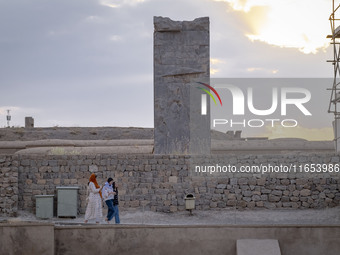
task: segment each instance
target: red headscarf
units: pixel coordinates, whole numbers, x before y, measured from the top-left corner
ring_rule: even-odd
[[[92,173],[89,179],[89,181],[94,183],[96,189],[100,188],[100,187],[97,182],[96,177],[97,176],[93,173]],[[102,198],[102,194],[100,190],[99,193]]]

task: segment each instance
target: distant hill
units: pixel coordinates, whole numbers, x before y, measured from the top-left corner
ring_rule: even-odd
[[[128,139],[153,139],[153,128],[127,127],[47,127],[45,128],[0,128],[0,141],[31,141],[49,139],[76,140],[105,140]],[[218,131],[212,130],[211,133],[211,138],[218,140],[228,140],[228,136],[224,133]]]
[[[153,139],[153,128],[124,127],[49,127],[47,128],[0,128],[0,141],[31,141],[49,139],[78,140],[104,140],[127,139]]]
[[[153,128],[123,127],[51,127],[49,128],[0,128],[0,154],[11,154],[20,151],[27,153],[37,153],[40,149],[39,153],[54,153],[55,147],[61,147],[58,149],[64,151],[70,150],[74,154],[76,148],[81,154],[102,153],[152,153],[153,145]],[[287,153],[308,152],[325,152],[327,153],[334,152],[334,141],[307,141],[302,139],[290,138],[275,139],[271,140],[256,138],[231,137],[227,134],[213,130],[211,132],[211,145],[212,153],[219,154],[235,153],[240,154]]]

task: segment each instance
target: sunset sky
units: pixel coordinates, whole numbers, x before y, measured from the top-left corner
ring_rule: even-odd
[[[12,117],[11,126],[24,126],[24,116],[32,116],[35,120],[35,127],[58,126],[118,126],[153,127],[153,16],[169,17],[174,20],[192,20],[198,17],[210,16],[210,36],[211,78],[278,77],[309,78],[332,77],[332,65],[325,61],[332,58],[332,50],[326,37],[330,33],[329,17],[332,6],[332,0],[139,0],[62,0],[54,1],[32,0],[0,0],[0,127],[6,126],[6,110],[10,108]],[[327,113],[328,101],[327,97],[323,97],[322,101],[318,102],[325,111],[326,119],[321,126],[317,118],[314,123],[303,123],[291,134],[285,135],[301,137],[309,132],[314,139],[332,139],[331,124],[333,116]],[[270,137],[275,137],[274,133],[282,131],[271,130]],[[320,138],[314,138],[321,133],[327,135]],[[325,84],[324,91],[328,88],[333,84]]]

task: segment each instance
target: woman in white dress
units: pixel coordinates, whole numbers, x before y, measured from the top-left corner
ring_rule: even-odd
[[[96,174],[92,173],[89,180],[88,189],[87,206],[85,214],[85,223],[87,223],[89,219],[96,219],[96,223],[98,224],[99,223],[101,218],[102,218],[102,195],[101,193],[102,187],[99,186],[96,179]]]

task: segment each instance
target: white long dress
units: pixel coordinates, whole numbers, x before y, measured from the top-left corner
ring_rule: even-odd
[[[99,193],[100,189],[96,189],[94,183],[92,182],[90,182],[88,186],[88,191],[89,195],[88,198],[88,202],[85,214],[85,220],[94,219],[96,219],[97,223],[102,217],[102,200]]]

